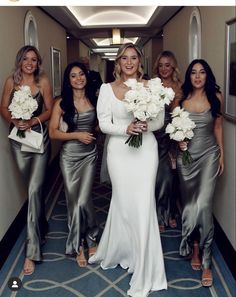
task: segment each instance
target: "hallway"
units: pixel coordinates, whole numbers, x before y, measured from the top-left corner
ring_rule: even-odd
[[[229,76],[229,54],[226,48],[236,49],[236,33],[230,40],[229,31],[236,32],[236,17],[235,2],[228,0],[219,6],[211,6],[207,1],[199,6],[173,6],[184,3],[174,3],[170,6],[158,6],[157,3],[132,6],[90,6],[86,1],[85,6],[73,6],[69,3],[61,3],[65,6],[51,6],[51,1],[33,6],[31,4],[23,5],[30,0],[2,0],[0,6],[0,36],[1,40],[0,77],[0,94],[4,90],[4,80],[11,74],[17,52],[23,45],[32,44],[38,48],[43,59],[42,67],[49,79],[53,90],[53,100],[60,96],[64,70],[69,63],[83,57],[89,57],[91,70],[99,72],[104,83],[113,80],[114,57],[121,42],[135,42],[143,52],[143,71],[150,77],[154,77],[153,67],[157,57],[164,50],[170,50],[176,55],[182,83],[186,69],[193,58],[199,57],[208,61],[215,73],[217,82],[225,99],[225,107],[222,113],[223,117],[225,158],[225,172],[218,179],[214,196],[213,211],[215,226],[215,239],[213,251],[213,266],[214,286],[209,289],[201,287],[200,278],[201,272],[192,270],[188,261],[180,258],[178,252],[181,233],[181,225],[176,229],[168,229],[161,235],[169,290],[151,294],[150,296],[169,297],[236,297],[236,189],[235,185],[236,167],[236,115],[235,111],[236,93],[232,97],[228,91],[231,82],[235,81],[235,76]],[[124,269],[118,268],[103,272],[98,265],[91,265],[83,269],[79,268],[74,259],[65,256],[64,251],[67,230],[65,201],[61,176],[57,166],[57,157],[60,147],[57,142],[52,141],[52,154],[48,174],[50,181],[44,190],[47,201],[47,215],[50,227],[46,243],[43,248],[44,262],[38,265],[34,274],[27,277],[21,272],[24,261],[24,242],[26,229],[22,230],[26,216],[27,195],[11,153],[8,138],[9,124],[0,116],[1,151],[0,166],[0,296],[7,297],[70,297],[74,296],[89,297],[109,297],[126,296],[130,276]],[[111,189],[107,184],[100,184],[98,171],[93,193],[101,234],[105,223],[110,201]],[[8,289],[8,282],[11,277],[19,277],[24,285],[17,293]],[[113,34],[118,31],[120,39],[117,44],[113,42]],[[103,24],[110,17],[112,24]],[[88,22],[99,20],[98,24]],[[138,23],[139,17],[145,22]],[[50,171],[55,164],[54,172]],[[142,18],[145,13],[147,20]],[[76,18],[77,12],[81,18]],[[8,251],[12,251],[7,258]],[[163,2],[158,5],[167,5]]]
[[[74,258],[69,257],[64,254],[65,243],[67,235],[67,218],[63,186],[60,171],[56,167],[55,177],[48,193],[46,207],[49,224],[49,231],[47,235],[47,241],[43,248],[43,254],[44,258],[43,263],[36,265],[36,269],[34,274],[30,276],[25,276],[21,273],[24,260],[24,248],[25,228],[21,233],[14,247],[0,272],[0,296],[5,297],[56,297],[117,297],[126,296],[130,275],[120,267],[105,271],[101,269],[99,265],[89,265],[85,268],[79,268]],[[180,224],[177,229],[167,229],[161,236],[168,282],[168,291],[153,292],[148,296],[165,297],[232,297],[236,296],[236,282],[226,265],[215,243],[214,245],[213,252],[213,269],[214,283],[212,287],[208,289],[201,286],[200,278],[202,272],[192,270],[188,261],[179,256],[178,250],[181,234]],[[99,171],[100,167],[99,165],[93,190],[93,199],[96,209],[97,217],[100,228],[100,236],[105,224],[107,213],[109,207],[111,194],[111,187],[106,184],[101,184],[99,180]],[[19,277],[22,281],[22,288],[17,292],[11,291],[8,287],[8,280],[12,277]]]

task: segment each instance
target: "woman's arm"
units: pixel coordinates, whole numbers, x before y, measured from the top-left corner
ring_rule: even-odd
[[[126,133],[127,129],[127,125],[118,125],[113,123],[112,119],[111,98],[111,93],[108,89],[109,86],[107,84],[103,84],[100,89],[100,91],[97,104],[97,114],[99,122],[99,126],[102,132],[106,134],[119,135],[129,135]]]
[[[87,144],[91,143],[95,138],[92,133],[84,132],[63,132],[59,130],[59,125],[60,119],[63,114],[63,111],[60,106],[61,99],[58,99],[55,103],[53,108],[52,113],[49,124],[49,135],[51,139],[55,139],[64,141],[71,140],[77,140]]]
[[[183,97],[183,92],[181,86],[182,85],[181,82],[178,82],[178,86],[177,84],[176,88],[173,89],[175,93],[174,101],[173,99],[172,103],[171,101],[170,108],[172,112],[174,108],[180,105],[180,102]]]
[[[9,77],[6,81],[4,85],[3,90],[1,102],[0,108],[1,112],[1,114],[5,120],[9,123],[12,123],[19,128],[18,125],[19,120],[11,118],[11,113],[8,109],[9,105],[10,105],[11,95],[14,85],[12,77]]]
[[[42,94],[44,102],[44,110],[38,117],[42,123],[50,119],[51,113],[52,113],[53,103],[52,89],[49,81],[47,77],[44,74],[43,78],[42,76],[39,83],[40,85],[40,90]],[[29,121],[29,125],[30,127],[38,124],[38,123],[37,119],[33,118],[32,117]]]
[[[217,143],[220,149],[220,155],[219,164],[220,168],[219,171],[219,175],[221,175],[223,173],[224,169],[224,153],[223,136],[223,127],[222,122],[223,122],[222,118],[222,114],[215,119],[214,126],[214,132],[216,140]],[[219,93],[218,92],[217,96],[221,103],[221,113],[223,110],[223,96]]]

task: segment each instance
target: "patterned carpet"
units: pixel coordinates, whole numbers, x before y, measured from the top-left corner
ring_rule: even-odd
[[[64,254],[65,243],[67,235],[67,219],[63,186],[60,173],[59,173],[47,197],[47,214],[50,226],[47,241],[43,248],[44,262],[41,264],[36,265],[36,269],[34,274],[30,276],[25,276],[21,273],[24,260],[24,247],[25,229],[20,235],[11,253],[0,272],[0,296],[7,297],[13,296],[22,297],[72,297],[76,296],[83,297],[114,297],[127,296],[126,292],[129,286],[130,275],[124,270],[119,267],[111,270],[104,271],[97,265],[90,265],[85,268],[79,268],[74,258],[69,257]],[[201,271],[193,271],[190,266],[189,262],[179,256],[178,251],[181,233],[180,226],[176,229],[168,229],[161,235],[164,254],[166,271],[168,280],[168,291],[152,292],[149,297],[207,297],[211,296],[218,297],[232,297],[236,296],[236,283],[225,263],[216,245],[214,245],[213,254],[213,268],[214,284],[210,289],[202,287],[200,281]],[[99,174],[98,172],[93,191],[93,198],[101,231],[105,223],[111,195],[111,189],[109,185],[99,183]],[[22,287],[17,291],[13,291],[8,288],[8,282],[11,277],[17,277],[21,279],[22,283]]]

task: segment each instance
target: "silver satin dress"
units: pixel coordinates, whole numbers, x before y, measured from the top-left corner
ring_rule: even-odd
[[[212,211],[213,196],[219,168],[219,162],[220,150],[216,142],[214,134],[214,118],[213,118],[210,110],[200,113],[190,113],[190,118],[195,122],[196,126],[194,130],[194,136],[188,145],[188,149],[194,161],[189,165],[182,165],[182,152],[179,152],[177,160],[177,164],[179,176],[182,200],[182,240],[180,246],[180,254],[183,256],[191,255],[193,240],[196,239],[200,241],[200,249],[202,256],[202,266],[208,269],[211,265],[211,252],[214,230]]]
[[[95,217],[95,213],[92,201],[92,188],[94,180],[97,160],[97,149],[95,140],[89,144],[85,144],[77,140],[70,140],[63,143],[63,144],[60,156],[60,165],[64,181],[65,195],[67,204],[68,226],[68,236],[66,244],[66,254],[74,255],[75,254],[79,254],[79,248],[83,241],[90,247],[95,246],[98,229]],[[76,113],[74,117],[75,127],[74,131],[83,132],[83,131],[93,133],[96,122],[96,114],[95,110],[91,110],[84,112]]]
[[[159,163],[156,181],[156,186],[155,191],[157,211],[159,225],[168,225],[168,221],[170,217],[174,217],[176,212],[174,208],[175,204],[175,199],[173,189],[174,176],[174,172],[171,167],[171,163],[169,153],[172,149],[172,143],[170,139],[168,134],[165,133],[165,129],[167,125],[171,120],[170,111],[167,105],[165,109],[165,114],[164,125],[159,131],[153,132],[158,142]]]
[[[44,137],[44,142],[45,150],[43,154],[34,153],[21,151],[21,144],[13,140],[10,140],[11,148],[14,158],[21,173],[24,182],[28,190],[28,203],[27,226],[26,253],[26,257],[34,261],[42,261],[41,249],[41,245],[44,241],[48,226],[46,219],[45,212],[44,198],[43,188],[46,171],[50,155],[50,142],[47,128],[43,123]],[[38,107],[33,116],[38,116],[42,113],[43,105],[43,99],[42,95],[39,91],[34,97],[38,103]],[[41,133],[40,125],[35,125],[31,129]],[[10,130],[13,126],[11,124]],[[14,92],[13,90],[12,97]]]

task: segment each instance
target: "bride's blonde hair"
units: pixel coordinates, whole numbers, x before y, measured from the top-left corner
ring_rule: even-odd
[[[136,52],[138,56],[139,60],[139,64],[137,76],[138,79],[141,79],[143,75],[143,71],[142,62],[143,55],[141,51],[137,46],[132,43],[126,43],[121,45],[117,53],[117,55],[115,61],[115,65],[114,69],[113,74],[115,78],[116,79],[120,79],[121,75],[121,68],[119,64],[119,61],[120,59],[123,55],[127,48],[133,48]]]

